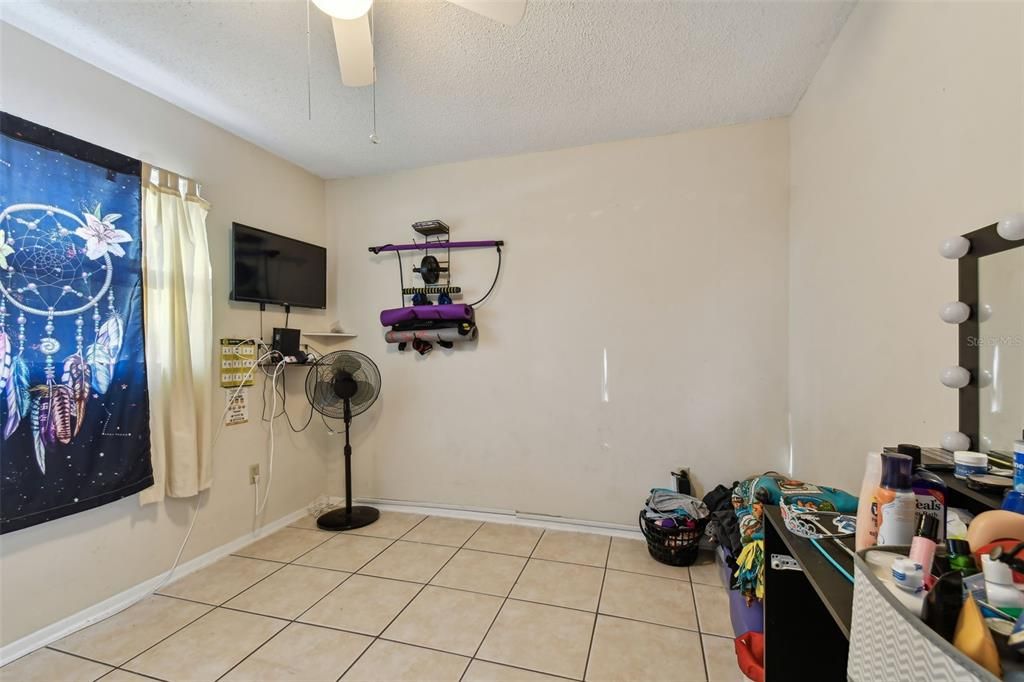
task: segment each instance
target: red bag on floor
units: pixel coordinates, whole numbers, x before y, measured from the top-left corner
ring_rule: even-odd
[[[738,664],[743,673],[751,680],[755,682],[764,682],[764,643],[763,634],[751,631],[743,634],[736,638],[734,643]]]

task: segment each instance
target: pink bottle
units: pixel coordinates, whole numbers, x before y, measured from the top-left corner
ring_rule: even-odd
[[[932,564],[936,547],[936,542],[938,535],[938,518],[926,513],[918,513],[916,527],[910,550],[910,559],[921,566],[926,580],[930,576]]]

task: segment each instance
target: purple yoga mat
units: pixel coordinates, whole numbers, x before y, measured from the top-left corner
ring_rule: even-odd
[[[474,321],[474,311],[471,306],[463,304],[447,304],[445,305],[423,306],[414,306],[383,310],[380,315],[381,324],[386,327],[402,322],[418,319],[428,320],[432,319],[458,321]]]

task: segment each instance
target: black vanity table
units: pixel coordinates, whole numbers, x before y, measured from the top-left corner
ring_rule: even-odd
[[[812,679],[819,680],[845,680],[853,599],[853,584],[836,569],[808,539],[790,533],[785,526],[778,506],[764,506],[764,551],[765,585],[764,614],[765,655],[764,660],[766,682]],[[772,555],[787,555],[796,561],[798,568],[773,568]],[[849,574],[853,575],[852,557],[839,562]],[[854,542],[850,537],[843,542],[852,549]]]

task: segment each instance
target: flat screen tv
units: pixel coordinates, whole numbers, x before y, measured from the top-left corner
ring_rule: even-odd
[[[232,230],[232,300],[326,309],[326,248],[244,225],[236,222]]]

